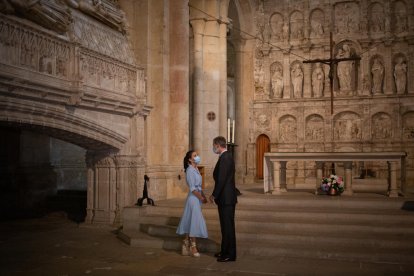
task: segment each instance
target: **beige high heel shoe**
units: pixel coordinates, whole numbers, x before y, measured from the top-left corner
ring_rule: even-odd
[[[200,253],[197,251],[196,242],[191,242],[190,251],[190,255],[194,257],[200,257]],[[195,253],[192,251],[196,251]]]
[[[190,242],[187,238],[183,240],[182,249],[182,255],[185,256],[189,256],[190,254]]]

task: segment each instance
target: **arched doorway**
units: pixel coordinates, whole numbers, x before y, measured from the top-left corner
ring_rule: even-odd
[[[260,134],[262,135],[259,135],[256,141],[256,178],[259,179],[263,179],[263,165],[264,153],[270,151],[270,140],[268,136],[264,134]]]

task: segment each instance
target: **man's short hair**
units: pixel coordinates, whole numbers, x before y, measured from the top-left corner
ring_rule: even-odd
[[[227,148],[227,144],[226,140],[223,136],[219,136],[213,139],[213,144],[219,145],[219,146],[223,148]]]

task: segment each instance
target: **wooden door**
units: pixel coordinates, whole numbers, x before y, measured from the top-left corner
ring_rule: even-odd
[[[256,175],[257,179],[263,179],[263,165],[264,153],[270,151],[270,140],[267,135],[262,134],[257,138],[256,143]]]

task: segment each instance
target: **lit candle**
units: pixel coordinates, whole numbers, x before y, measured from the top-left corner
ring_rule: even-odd
[[[235,120],[233,120],[232,135],[232,143],[236,142],[235,141]]]
[[[229,141],[230,139],[230,118],[228,118],[227,125],[227,142],[231,142]]]

